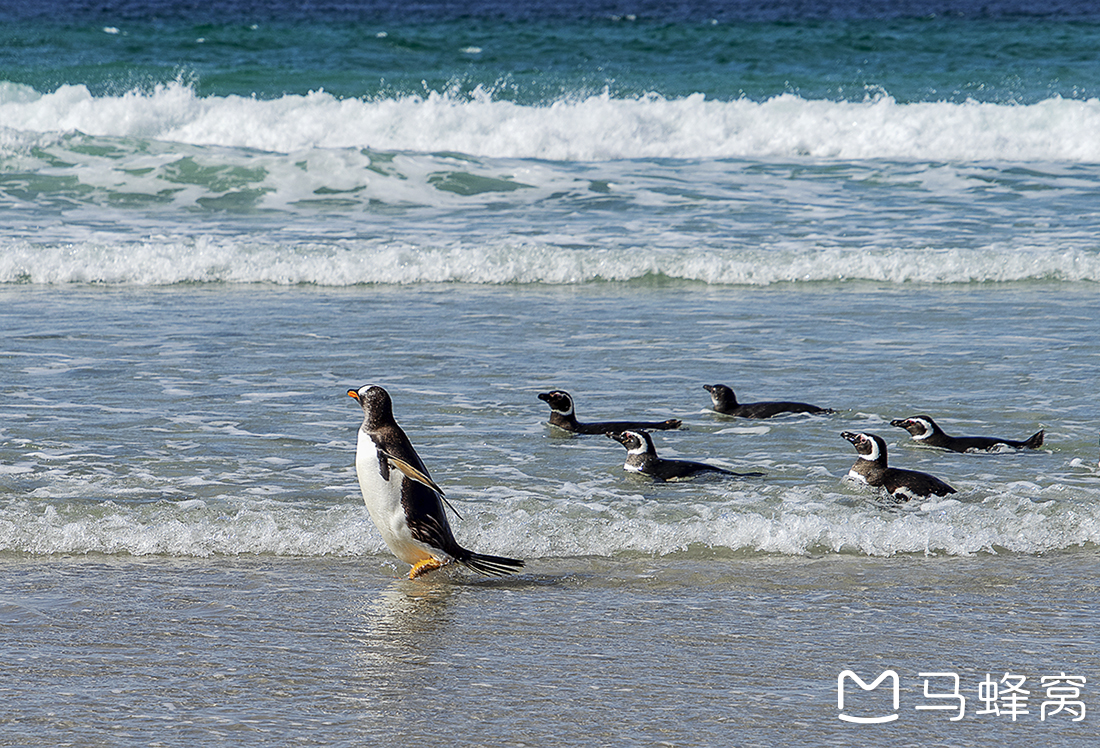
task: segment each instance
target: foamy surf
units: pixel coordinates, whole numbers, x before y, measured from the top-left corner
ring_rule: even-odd
[[[780,94],[763,101],[709,99],[702,93],[671,99],[655,93],[627,99],[604,94],[562,98],[547,105],[524,105],[496,98],[480,86],[470,95],[443,93],[343,99],[321,91],[265,99],[243,96],[198,96],[190,86],[177,82],[118,95],[95,96],[83,84],[65,85],[45,94],[13,82],[0,85],[0,127],[20,132],[67,133],[287,153],[311,149],[368,149],[419,152],[454,152],[483,157],[578,161],[582,162],[645,158],[702,159],[727,158],[775,158],[882,159],[968,161],[1100,162],[1100,141],[1091,135],[1100,130],[1100,101],[1054,98],[1032,104],[927,102],[900,103],[887,94],[873,94],[861,102],[808,100],[793,94]],[[9,156],[13,149],[10,132],[0,142],[0,155]]]
[[[1100,508],[1095,502],[1074,500],[1077,489],[1056,485],[1034,490],[1006,487],[1005,492],[965,491],[962,498],[894,506],[873,496],[812,487],[756,490],[737,489],[725,496],[699,496],[697,500],[644,499],[640,496],[593,494],[560,500],[526,494],[507,501],[495,496],[493,503],[459,502],[462,519],[452,519],[456,533],[466,544],[483,552],[520,554],[528,558],[613,557],[624,555],[711,557],[731,554],[798,556],[828,554],[883,556],[910,554],[962,556],[1008,552],[1032,555],[1100,544]],[[132,504],[122,501],[13,501],[0,508],[0,551],[30,555],[89,554],[200,557],[250,555],[355,557],[387,554],[363,507],[356,502],[321,507],[262,500],[191,500]]]
[[[327,243],[269,244],[212,236],[194,238],[152,239],[143,242],[42,244],[23,241],[10,244],[0,256],[0,283],[66,284],[81,283],[159,286],[186,283],[309,285],[340,287],[371,284],[471,283],[476,284],[541,284],[564,285],[649,279],[679,280],[715,285],[765,286],[770,284],[871,281],[895,284],[916,283],[942,284],[1001,283],[1040,280],[1100,282],[1100,250],[1026,247],[1001,253],[972,248],[880,250],[801,247],[731,247],[700,252],[677,248],[581,247],[522,241],[492,241],[485,244],[450,241],[426,245],[397,241],[346,240]]]

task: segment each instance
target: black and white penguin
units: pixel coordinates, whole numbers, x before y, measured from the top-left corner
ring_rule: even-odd
[[[443,507],[444,493],[431,477],[407,436],[394,420],[390,395],[382,387],[366,385],[346,392],[363,407],[364,419],[358,433],[355,465],[358,479],[366,507],[386,544],[396,557],[412,566],[408,577],[415,578],[452,562],[457,562],[478,573],[496,576],[515,572],[524,566],[524,561],[475,553],[458,545],[450,527]]]
[[[1045,432],[1041,430],[1025,440],[1019,441],[988,437],[953,437],[946,434],[929,415],[916,415],[903,419],[891,420],[890,425],[908,430],[914,440],[926,445],[957,452],[978,451],[991,451],[1002,445],[1019,449],[1037,449],[1042,446]]]
[[[709,392],[711,396],[713,409],[717,412],[727,415],[755,419],[769,418],[786,413],[833,413],[833,410],[802,402],[771,401],[739,404],[733,390],[728,386],[721,384],[703,385],[703,389]]]
[[[936,477],[922,472],[888,467],[887,459],[887,447],[885,441],[875,434],[846,432],[840,435],[854,445],[859,457],[848,473],[848,477],[874,487],[883,487],[894,497],[904,501],[914,497],[925,497],[929,495],[941,496],[956,493],[955,489]]]
[[[634,429],[670,430],[679,428],[682,422],[676,418],[660,422],[626,421],[599,422],[583,423],[578,421],[575,415],[573,399],[567,392],[556,390],[539,394],[538,398],[546,402],[551,408],[549,423],[566,431],[581,434],[603,434]]]
[[[627,471],[641,473],[652,477],[658,481],[682,480],[706,473],[740,477],[762,477],[764,473],[737,473],[715,466],[695,461],[664,459],[658,456],[649,433],[636,430],[626,430],[619,432],[608,432],[607,437],[619,442],[627,449],[628,456],[623,468]]]

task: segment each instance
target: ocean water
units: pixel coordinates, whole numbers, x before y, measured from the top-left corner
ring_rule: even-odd
[[[1100,477],[1096,395],[1100,360],[1100,61],[1100,14],[1086,4],[961,3],[491,3],[169,3],[0,5],[0,653],[0,745],[346,745],[447,742],[460,745],[978,745],[994,741],[1092,747],[1098,738]],[[352,468],[360,410],[344,393],[367,382],[388,388],[399,421],[459,513],[451,521],[463,545],[527,560],[525,573],[498,581],[447,570],[413,582],[386,550],[364,509]],[[538,392],[572,391],[581,420],[682,418],[685,429],[653,435],[659,453],[766,475],[657,485],[624,473],[618,443],[553,431]],[[935,473],[959,490],[953,496],[898,505],[844,479],[856,456],[842,430],[866,430],[885,437],[892,464]],[[958,454],[919,447],[889,420],[925,412],[953,435],[1046,436],[1038,451]],[[838,411],[750,422],[713,414],[703,384],[729,383],[743,400],[803,399]],[[898,673],[897,707],[884,684],[866,691],[840,677],[849,669],[869,683],[888,669]],[[882,725],[845,721],[850,716],[897,716]]]

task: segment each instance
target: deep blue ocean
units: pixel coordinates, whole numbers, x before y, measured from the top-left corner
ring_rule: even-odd
[[[937,2],[53,2],[0,4],[0,705],[0,746],[293,745],[982,745],[996,743],[1092,747],[1098,738],[1100,564],[1100,8],[1088,2]],[[352,464],[361,413],[345,392],[368,382],[388,388],[398,420],[459,513],[450,518],[460,542],[480,551],[525,558],[525,573],[497,582],[450,570],[409,582],[366,515]],[[550,428],[540,391],[570,390],[581,420],[682,418],[684,430],[653,434],[659,454],[765,473],[764,478],[655,484],[623,471],[624,449],[604,437],[572,437]],[[898,505],[845,477],[856,458],[843,430],[882,435],[892,464],[937,474],[959,493]],[[951,434],[1022,438],[1044,429],[1042,449],[962,455],[920,446],[890,420],[926,413]],[[728,383],[742,400],[808,400],[837,412],[753,422],[714,414],[702,384]],[[866,679],[898,672],[898,707],[883,692],[839,691],[847,669]],[[1007,698],[1020,676],[1029,711]],[[848,722],[850,715],[897,717],[880,725]]]

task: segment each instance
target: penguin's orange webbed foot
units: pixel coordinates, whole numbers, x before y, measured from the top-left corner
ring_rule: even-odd
[[[416,563],[410,570],[409,575],[409,579],[414,579],[440,568],[444,565],[444,562],[434,557],[430,557]]]

